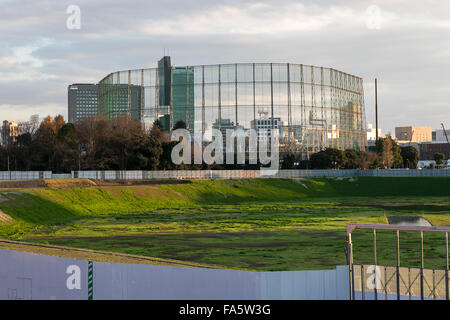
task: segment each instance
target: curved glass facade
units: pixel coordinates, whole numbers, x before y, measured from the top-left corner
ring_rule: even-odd
[[[207,137],[213,128],[224,129],[240,128],[257,130],[258,134],[268,128],[278,128],[280,133],[280,148],[298,153],[304,159],[326,147],[362,150],[367,146],[364,107],[363,82],[361,78],[328,68],[297,64],[262,63],[209,65],[178,67],[171,67],[169,59],[167,63],[160,63],[157,68],[122,71],[109,74],[99,84],[99,113],[112,119],[119,115],[127,114],[148,126],[156,119],[160,120],[165,130],[170,131],[179,120],[183,121],[191,132],[202,133]]]

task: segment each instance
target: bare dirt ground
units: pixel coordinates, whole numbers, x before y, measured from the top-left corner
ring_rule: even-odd
[[[10,181],[6,180],[0,181],[0,190],[3,191],[18,190],[25,189],[48,188],[66,188],[85,187],[89,187],[96,186],[96,183],[88,179],[49,179],[47,180],[41,179],[37,180],[14,180]]]
[[[190,180],[162,179],[154,180],[98,180],[82,178],[75,178],[73,179],[49,179],[45,180],[41,179],[37,180],[15,180],[11,181],[5,180],[0,181],[0,191],[8,191],[25,189],[48,188],[58,189],[67,188],[80,188],[104,186],[121,186],[144,185],[178,184],[192,183]]]
[[[102,262],[139,264],[158,265],[166,265],[190,267],[196,267],[213,268],[213,266],[204,265],[180,261],[174,260],[149,257],[138,256],[126,254],[98,251],[85,249],[61,247],[61,246],[35,244],[30,243],[6,240],[0,240],[0,249],[10,250],[34,253],[43,255],[47,255],[93,261]]]
[[[14,221],[14,219],[0,210],[0,224],[6,224]]]

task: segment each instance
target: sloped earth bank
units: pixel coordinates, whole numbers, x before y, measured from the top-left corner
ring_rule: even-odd
[[[450,225],[450,178],[393,178],[361,177],[352,179],[302,179],[294,181],[286,179],[194,180],[189,183],[165,183],[149,185],[101,185],[89,183],[89,187],[63,187],[56,181],[52,188],[34,188],[11,192],[0,192],[0,209],[4,214],[0,229],[0,238],[48,245],[56,245],[168,259],[234,268],[257,270],[288,270],[332,268],[336,265],[345,264],[345,227],[348,222],[377,223],[388,224],[387,216],[418,216],[426,218],[432,225]],[[442,266],[444,250],[443,235],[425,233],[425,252],[427,267]],[[419,234],[402,232],[401,237],[402,261],[407,266],[417,266],[419,262]],[[372,263],[372,243],[371,232],[358,231],[354,233],[355,263]],[[380,263],[391,264],[395,262],[395,234],[391,232],[378,232],[378,255]]]

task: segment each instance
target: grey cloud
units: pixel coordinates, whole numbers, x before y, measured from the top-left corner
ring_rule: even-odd
[[[373,79],[378,76],[380,83],[380,123],[384,131],[393,131],[394,125],[430,125],[437,128],[441,122],[450,121],[450,91],[446,79],[450,66],[450,41],[446,24],[450,15],[450,4],[440,1],[400,0],[380,1],[333,1],[329,0],[283,1],[208,1],[138,1],[128,2],[116,0],[86,1],[3,1],[0,16],[0,118],[8,118],[11,114],[5,105],[16,105],[23,110],[23,118],[27,120],[32,110],[46,110],[66,114],[66,86],[73,82],[96,82],[112,71],[153,66],[162,55],[164,48],[168,48],[175,65],[239,62],[288,62],[328,66],[363,77],[365,84],[367,120],[373,123]],[[212,29],[210,34],[186,33],[163,35],[152,35],[141,29],[142,23],[168,21],[176,23],[181,19],[197,15],[221,5],[238,8],[257,3],[264,3],[278,10],[294,3],[303,3],[307,14],[318,15],[322,12],[351,12],[353,18],[360,20],[369,4],[379,5],[382,11],[396,16],[379,30],[368,30],[362,21],[347,21],[346,15],[336,17],[329,25],[319,29],[272,34],[260,33],[246,34],[238,32],[232,33]],[[33,57],[44,62],[41,68],[26,63],[6,64],[2,58],[12,58],[12,48],[33,44],[40,39],[52,39],[52,43],[32,52]],[[65,29],[66,7],[75,2],[82,9],[82,30]],[[1,74],[26,73],[27,69],[34,76],[41,74],[49,75],[48,80],[2,82]],[[258,14],[271,16],[263,6]],[[257,12],[248,11],[250,17]],[[12,28],[3,22],[11,23]],[[38,106],[30,109],[28,105]]]

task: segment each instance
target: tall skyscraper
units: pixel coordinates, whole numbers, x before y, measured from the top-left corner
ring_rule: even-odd
[[[171,103],[170,99],[171,93],[171,60],[170,56],[165,56],[158,61],[158,69],[159,101],[159,106],[169,106]]]
[[[175,67],[173,70],[173,82],[172,95],[173,103],[172,101],[173,109],[173,126],[179,121],[183,121],[186,125],[187,129],[191,129],[192,132],[194,128],[194,72],[193,68],[182,67],[180,68]]]
[[[4,120],[3,122],[1,135],[2,137],[2,144],[3,146],[7,146],[12,144],[16,141],[17,137],[19,134],[19,127],[17,122],[12,120]]]
[[[98,84],[73,84],[68,86],[68,122],[74,123],[88,117],[90,117],[98,115]]]

